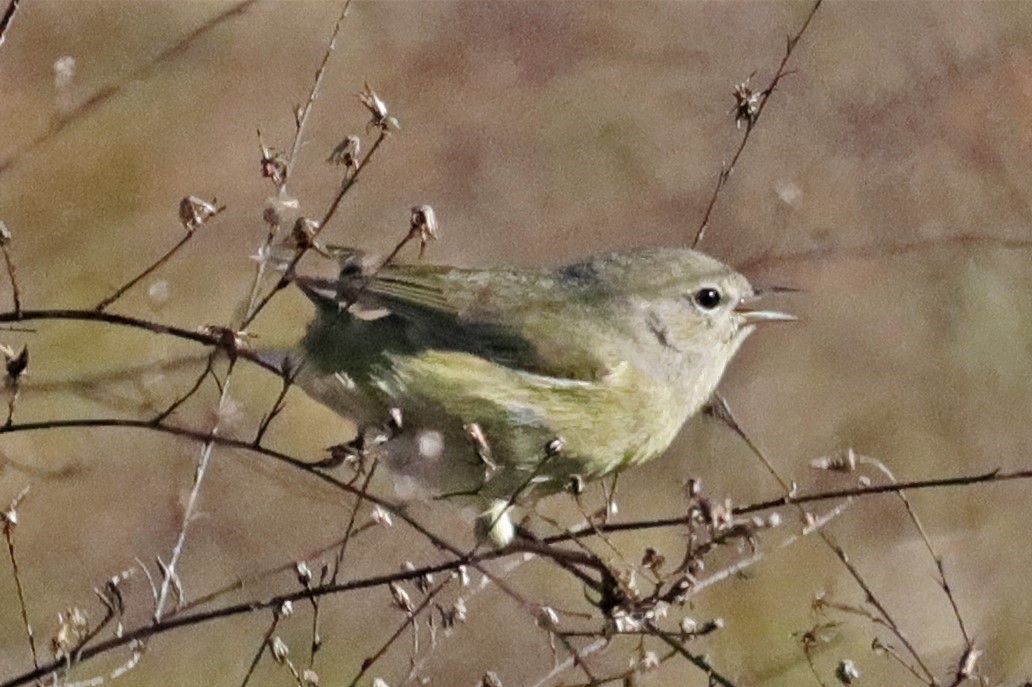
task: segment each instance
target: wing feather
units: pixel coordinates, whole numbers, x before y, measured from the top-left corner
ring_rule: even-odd
[[[441,349],[472,354],[510,368],[556,378],[591,380],[603,378],[623,361],[600,348],[600,327],[610,326],[605,311],[588,291],[563,284],[552,272],[528,270],[473,270],[417,265],[389,265],[372,275],[351,273],[336,283],[335,302],[352,303],[365,310],[385,310],[391,316],[364,324],[393,333],[403,332],[406,352]]]

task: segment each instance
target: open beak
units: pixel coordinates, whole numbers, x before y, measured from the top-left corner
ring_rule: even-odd
[[[735,308],[735,312],[741,315],[744,326],[754,325],[763,323],[774,322],[785,322],[796,321],[798,318],[790,314],[772,310],[766,310],[754,309],[749,305],[759,298],[758,294],[754,296],[743,298]]]

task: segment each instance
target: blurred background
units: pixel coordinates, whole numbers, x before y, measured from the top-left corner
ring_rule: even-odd
[[[850,478],[811,471],[808,461],[850,447],[884,462],[902,481],[1028,467],[1030,460],[1032,289],[1032,3],[827,3],[817,12],[717,205],[702,248],[760,282],[801,288],[785,303],[802,321],[756,334],[734,362],[721,388],[744,427],[782,473],[806,490],[850,485]],[[736,83],[765,87],[811,5],[798,2],[613,2],[505,1],[357,2],[351,6],[288,184],[304,215],[321,216],[341,177],[325,158],[346,133],[372,141],[357,94],[368,80],[400,122],[322,237],[384,254],[406,233],[410,206],[431,203],[441,224],[427,260],[462,265],[553,265],[603,251],[690,242],[721,169],[742,136],[731,113]],[[0,51],[0,217],[14,234],[11,248],[26,308],[91,307],[179,240],[178,203],[186,194],[216,199],[228,207],[179,254],[111,309],[187,328],[227,323],[249,290],[272,184],[260,177],[257,129],[268,146],[290,148],[294,106],[304,102],[340,6],[329,2],[32,1],[24,3]],[[60,612],[75,605],[101,615],[92,589],[122,570],[170,555],[199,450],[195,443],[141,431],[75,429],[0,435],[0,505],[30,485],[15,534],[28,608],[44,656]],[[918,684],[890,659],[869,650],[877,630],[864,618],[813,615],[815,594],[858,606],[865,598],[833,555],[814,537],[776,548],[800,524],[790,510],[783,530],[763,536],[769,555],[756,567],[708,590],[671,615],[724,619],[725,629],[691,645],[739,685],[816,685],[795,635],[831,619],[813,658],[828,685],[839,659],[853,659],[868,684]],[[1016,685],[1032,675],[1028,483],[1018,482],[912,493],[912,501],[940,555],[990,684]],[[342,535],[352,504],[307,475],[242,452],[218,450],[208,474],[179,569],[188,600],[258,571],[303,558]],[[4,344],[29,346],[31,361],[14,420],[149,416],[187,389],[202,366],[200,349],[182,341],[109,326],[40,321],[30,333],[0,332]],[[857,502],[829,528],[935,672],[951,676],[964,646],[929,557],[895,496]],[[508,686],[583,682],[576,669],[545,681],[554,665],[547,637],[527,610],[491,585],[478,592],[447,590],[442,604],[465,594],[469,619],[431,649],[424,625],[415,671],[438,685],[473,685],[490,669]],[[717,422],[698,417],[664,458],[624,475],[618,495],[621,519],[669,517],[684,513],[683,481],[698,477],[708,495],[741,504],[778,496],[781,489],[738,439]],[[270,620],[263,612],[160,636],[122,684],[239,684]],[[325,599],[317,670],[325,684],[343,684],[404,620],[384,588]],[[346,580],[446,558],[399,524],[362,533],[347,552]],[[271,446],[311,460],[349,436],[345,423],[298,392],[267,436]],[[572,578],[540,561],[493,565],[527,600],[590,612]],[[235,375],[223,433],[247,439],[276,396],[278,380],[248,368]],[[0,564],[0,681],[31,667],[7,557]],[[301,294],[285,290],[251,328],[257,346],[286,347],[299,337],[311,310]],[[419,521],[453,542],[470,544],[468,516],[442,504],[417,508]],[[406,684],[412,653],[409,638],[394,646],[360,683]],[[625,535],[614,540],[633,561],[650,545],[678,561],[682,536],[673,530]],[[706,685],[704,674],[676,658],[641,679],[655,685]],[[218,391],[209,384],[175,420],[209,428]],[[627,667],[634,639],[588,658],[600,676]],[[138,570],[126,591],[132,623],[148,618],[151,594]],[[290,571],[230,597],[243,600],[297,587]],[[279,630],[302,658],[311,621],[298,616]],[[105,673],[128,658],[123,651],[76,669],[78,679]],[[287,671],[265,660],[256,673],[257,684],[291,684]],[[578,520],[567,496],[541,506],[569,524]],[[306,258],[304,270],[327,272],[327,266]],[[391,494],[383,475],[374,489]]]

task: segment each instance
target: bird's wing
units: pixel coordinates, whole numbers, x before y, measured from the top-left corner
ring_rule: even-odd
[[[505,366],[551,377],[584,380],[600,379],[622,362],[619,357],[608,354],[598,334],[613,326],[599,300],[562,285],[551,272],[526,270],[501,270],[483,271],[419,265],[386,266],[372,275],[346,274],[335,285],[334,300],[367,313],[381,313],[381,326],[404,334],[406,347],[414,351],[440,349],[472,354]],[[303,279],[301,285],[312,296]]]

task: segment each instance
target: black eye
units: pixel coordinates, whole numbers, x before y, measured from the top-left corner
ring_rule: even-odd
[[[693,296],[694,302],[701,308],[705,310],[712,310],[721,304],[721,295],[720,291],[712,287],[704,287],[695,292]]]

